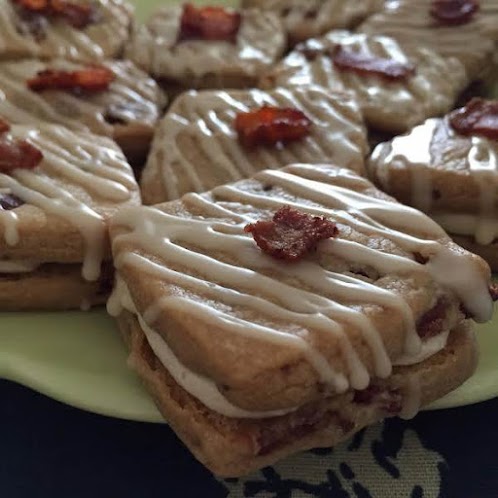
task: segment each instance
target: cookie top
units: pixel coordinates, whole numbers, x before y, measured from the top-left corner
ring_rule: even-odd
[[[145,25],[136,26],[130,42],[126,49],[126,56],[155,77],[160,79],[166,86],[175,85],[191,88],[218,88],[222,87],[235,88],[253,86],[260,74],[269,67],[282,55],[286,44],[285,35],[282,24],[275,14],[254,9],[244,10],[240,12],[240,25],[233,39],[229,40],[181,39],[182,6],[160,8],[153,14]],[[226,9],[227,13],[235,15],[239,13],[230,9]]]
[[[25,57],[56,58],[63,58],[94,63],[101,60],[119,55],[129,34],[132,12],[132,8],[121,0],[98,0],[91,2],[78,2],[92,9],[92,14],[87,25],[78,28],[63,18],[34,14],[22,7],[20,2],[13,0],[0,0],[0,59],[17,59]]]
[[[348,29],[353,27],[373,13],[381,9],[384,4],[384,0],[357,0],[353,2],[345,0],[242,0],[242,6],[247,7],[254,7],[275,12],[282,20],[290,41],[291,45],[322,34],[333,29]]]
[[[99,275],[101,261],[109,256],[107,221],[120,207],[141,203],[138,188],[131,169],[117,145],[108,138],[81,132],[75,133],[63,127],[47,124],[32,126],[13,125],[9,131],[4,131],[0,136],[0,148],[2,152],[0,167],[0,259],[40,263],[48,262],[67,263],[83,262],[83,276],[88,280],[96,280]],[[28,152],[42,157],[40,162],[36,161],[14,169],[10,169],[11,161],[19,159],[15,153],[15,146],[28,142]],[[20,151],[26,153],[24,146]]]
[[[445,113],[452,107],[458,95],[468,83],[464,67],[454,58],[443,59],[430,49],[417,49],[406,53],[393,38],[337,31],[332,31],[322,38],[310,40],[299,46],[262,78],[261,86],[265,88],[276,87],[299,87],[305,84],[315,84],[332,91],[349,90],[354,92],[368,125],[376,130],[394,133],[404,132],[428,117]],[[364,68],[343,68],[337,62],[363,64]],[[407,73],[391,76],[389,72],[403,70]],[[384,75],[378,72],[385,69]],[[343,60],[337,61],[338,55]]]
[[[307,87],[302,89],[278,89],[273,91],[249,90],[186,92],[175,100],[156,132],[151,151],[142,176],[141,186],[145,202],[149,204],[175,199],[188,192],[202,192],[221,184],[247,177],[264,168],[278,168],[295,161],[323,162],[330,161],[363,173],[364,159],[368,150],[365,131],[359,111],[351,95],[346,93],[326,93],[318,88]],[[267,105],[295,109],[302,112],[312,121],[309,135],[291,143],[279,144],[272,146],[258,145],[247,147],[240,143],[236,129],[237,115]]]
[[[471,80],[476,80],[488,70],[494,50],[494,44],[491,37],[492,33],[495,40],[498,27],[498,0],[482,0],[473,3],[479,3],[479,9],[464,23],[452,25],[446,24],[433,16],[431,12],[437,2],[433,0],[418,0],[415,8],[412,0],[394,0],[388,2],[384,10],[372,16],[359,27],[359,31],[371,34],[381,34],[395,38],[405,50],[426,46],[436,51],[445,57],[455,57],[463,63]],[[459,2],[446,2],[455,5]]]
[[[377,146],[369,162],[369,172],[376,183],[384,190],[402,202],[426,211],[448,231],[453,234],[474,236],[476,242],[486,245],[492,243],[498,236],[498,141],[476,135],[464,136],[454,129],[446,116],[444,119],[430,119],[407,134]]]
[[[165,104],[165,96],[153,79],[129,61],[104,61],[101,66],[93,66],[57,59],[46,62],[32,59],[21,60],[19,62],[0,62],[0,115],[12,123],[23,124],[35,124],[42,121],[63,125],[73,130],[89,130],[98,134],[113,136],[115,130],[124,127],[143,127],[152,128],[160,117],[162,108]],[[67,72],[71,73],[82,70],[90,72],[95,69],[110,69],[108,84],[94,92],[81,87],[57,88],[57,74],[44,76],[43,71]],[[45,80],[53,80],[55,88],[34,88],[39,72]],[[60,79],[63,84],[69,75],[64,73]]]
[[[123,209],[110,221],[114,260],[121,280],[107,309],[117,315],[122,307],[136,310],[141,325],[158,333],[180,365],[216,385],[201,395],[206,406],[229,416],[261,416],[260,411],[291,410],[305,402],[347,390],[365,388],[373,377],[388,377],[393,362],[402,357],[418,361],[429,329],[434,337],[451,329],[462,319],[460,307],[479,320],[488,320],[493,311],[488,287],[490,271],[484,261],[456,246],[439,226],[419,211],[400,205],[357,174],[334,166],[300,164],[258,173],[251,179],[215,188],[210,193],[185,195],[182,199],[154,207]],[[258,220],[274,220],[284,205],[314,225],[335,223],[338,232],[295,262],[276,259],[261,250],[248,232]],[[290,239],[300,244],[302,227],[294,226],[280,241],[284,249]],[[178,382],[191,393],[198,385],[186,385],[191,377],[187,374]],[[458,266],[459,273],[447,271]]]

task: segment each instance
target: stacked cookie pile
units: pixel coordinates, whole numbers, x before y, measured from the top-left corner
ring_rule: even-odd
[[[334,445],[367,425],[389,416],[413,417],[422,407],[454,389],[474,373],[477,357],[472,321],[489,321],[497,292],[490,282],[490,266],[497,268],[498,103],[477,95],[492,79],[498,9],[494,0],[379,1],[243,0],[240,10],[189,5],[159,8],[143,26],[133,21],[132,9],[120,1],[0,0],[0,307],[5,310],[88,308],[106,301],[130,349],[130,363],[141,376],[167,421],[199,460],[220,476],[239,476],[299,450]]]

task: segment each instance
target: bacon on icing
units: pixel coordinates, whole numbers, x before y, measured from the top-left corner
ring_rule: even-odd
[[[494,140],[498,140],[498,101],[494,100],[487,100],[480,98],[474,98],[469,101],[465,107],[453,111],[449,116],[449,121],[452,127],[459,133],[463,135],[479,135]]]
[[[235,43],[241,23],[241,14],[237,12],[231,12],[221,7],[197,7],[191,4],[184,5],[180,22],[180,28],[178,41],[201,39],[201,40],[218,41],[226,41]]]
[[[26,140],[15,140],[2,134],[0,138],[0,173],[7,173],[14,169],[33,169],[40,163],[43,158],[41,151]],[[0,118],[0,133],[4,134],[10,130],[10,125],[4,120]],[[6,198],[2,194],[1,199]],[[3,205],[2,202],[1,207],[5,209]]]
[[[474,15],[479,9],[479,3],[475,0],[434,0],[430,9],[431,16],[437,20],[440,24],[449,25],[458,25],[465,24],[471,21]]]
[[[96,7],[92,4],[84,4],[76,3],[64,0],[15,0],[15,2],[28,12],[52,18],[60,18],[75,28],[79,29],[83,29],[89,25],[96,21]]]
[[[271,221],[259,221],[245,226],[245,232],[252,234],[258,246],[266,253],[275,258],[292,262],[302,259],[306,254],[316,250],[317,244],[322,240],[337,236],[338,232],[337,225],[324,217],[311,216],[288,206],[284,206],[276,212]]]
[[[0,138],[0,173],[7,173],[15,169],[33,169],[42,161],[43,155],[41,151],[26,140],[15,140],[4,136]]]
[[[73,71],[53,70],[49,69],[47,70],[39,71],[35,77],[27,81],[27,85],[32,91],[39,92],[49,89],[53,89],[71,91],[81,91],[94,93],[105,91],[114,80],[115,76],[111,70],[103,66],[94,65],[83,69]]]
[[[404,81],[415,74],[415,66],[408,63],[404,63],[387,58],[377,57],[365,54],[353,52],[342,46],[338,46],[332,51],[331,55],[334,65],[339,69],[348,71],[352,71],[361,75],[376,75],[391,81]]]
[[[235,120],[235,128],[238,134],[239,140],[243,145],[250,148],[261,145],[273,146],[277,144],[300,140],[309,134],[312,123],[310,119],[301,111],[293,108],[280,108],[266,105],[258,109],[248,112],[238,113]]]

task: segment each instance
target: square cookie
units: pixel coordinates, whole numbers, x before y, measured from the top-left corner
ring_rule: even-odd
[[[188,192],[202,192],[221,184],[247,177],[259,170],[267,168],[279,168],[291,162],[333,162],[362,173],[368,148],[361,116],[351,95],[347,93],[326,93],[318,88],[306,87],[301,89],[278,89],[268,92],[257,90],[207,91],[184,93],[174,101],[156,132],[151,151],[142,176],[141,185],[144,202],[150,204],[175,199]],[[236,127],[238,115],[262,110],[266,105],[281,109],[293,109],[310,121],[309,133],[298,140],[272,145],[256,143],[249,147],[241,143]]]
[[[456,117],[469,109],[476,111],[487,101],[475,99],[464,108],[440,119],[431,119],[402,136],[381,144],[375,149],[369,162],[369,172],[374,181],[385,191],[404,203],[419,208],[430,215],[462,245],[485,258],[494,271],[498,270],[498,131],[495,132],[495,139],[471,131],[463,133],[452,125]],[[498,122],[498,102],[488,102],[488,107],[494,106],[494,121]],[[492,122],[492,114],[487,117]]]
[[[396,0],[387,3],[384,10],[372,16],[359,27],[358,31],[370,34],[389,36],[396,39],[404,49],[415,49],[424,46],[436,51],[445,58],[454,57],[461,61],[467,71],[469,79],[473,81],[485,76],[489,70],[495,48],[493,40],[498,40],[498,2],[494,0],[465,0],[457,2],[426,0],[418,0],[415,6],[412,0]],[[459,18],[458,13],[459,8],[472,14]],[[479,6],[474,12],[473,4]],[[445,3],[450,10],[444,8]],[[451,7],[457,8],[456,13]]]
[[[390,415],[413,416],[419,408],[459,385],[475,368],[476,352],[466,316],[485,322],[492,316],[489,266],[482,260],[456,246],[436,223],[420,212],[397,203],[352,171],[328,165],[295,164],[282,169],[261,171],[252,178],[153,207],[124,208],[111,221],[112,248],[118,279],[107,310],[116,317],[131,349],[131,363],[143,377],[164,416],[197,457],[218,475],[237,476],[269,464],[296,451],[334,444],[374,421]],[[459,267],[459,272],[448,275],[448,267]]]
[[[310,40],[299,46],[262,78],[261,88],[283,87],[294,88],[309,84],[318,85],[329,91],[341,91],[348,90],[354,93],[368,126],[375,130],[394,134],[405,131],[429,117],[443,114],[452,108],[457,97],[469,83],[466,73],[460,62],[453,58],[446,59],[429,49],[415,49],[407,52],[393,39],[389,37],[350,33],[345,31],[332,31],[322,38]]]
[[[13,125],[8,130],[5,121],[1,121],[0,151],[0,310],[58,309],[85,308],[104,302],[112,284],[112,271],[107,225],[107,220],[123,206],[141,204],[138,188],[131,169],[120,150],[110,139],[82,132],[74,132],[59,126],[47,124],[32,126]]]
[[[351,29],[375,12],[383,8],[384,0],[357,0],[353,2],[348,0],[242,0],[242,6],[248,8],[253,7],[274,12],[282,19],[291,46],[310,38],[319,36],[333,29]]]
[[[17,59],[26,57],[49,58],[63,58],[94,63],[104,59],[119,56],[129,35],[132,13],[132,8],[121,0],[101,0],[78,2],[79,8],[75,8],[73,2],[57,1],[62,11],[55,13],[50,0],[35,2],[28,0],[0,0],[0,59]],[[64,6],[69,3],[69,12],[64,11]],[[34,4],[35,10],[29,8],[30,4]]]
[[[129,61],[112,61],[108,60],[97,66],[71,62],[60,59],[45,61],[26,59],[14,62],[0,62],[0,114],[11,123],[36,125],[40,120],[62,125],[75,131],[90,131],[94,133],[111,137],[118,143],[133,164],[143,163],[146,159],[155,126],[159,119],[166,102],[165,96],[153,79]]]
[[[187,10],[189,5],[172,7],[164,7],[156,11],[149,19],[145,25],[136,25],[125,55],[161,82],[165,88],[172,93],[177,93],[184,89],[195,88],[242,88],[254,86],[260,75],[279,59],[286,46],[285,32],[279,18],[273,13],[253,9],[237,11],[231,9],[192,7],[195,12],[194,19],[190,24]],[[225,19],[229,26],[219,28],[216,24],[218,17]],[[210,20],[213,16],[208,13],[215,10],[214,25]]]

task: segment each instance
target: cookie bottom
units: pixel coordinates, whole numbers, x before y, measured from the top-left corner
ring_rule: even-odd
[[[0,274],[0,310],[9,311],[54,310],[87,309],[94,306],[104,304],[112,287],[112,272],[111,265],[105,265],[99,280],[95,282],[89,282],[84,280],[81,275],[82,268],[81,264],[66,264],[48,263],[42,265],[33,271],[25,273],[6,273]]]
[[[490,265],[492,272],[498,272],[498,241],[488,245],[478,244],[473,237],[467,236],[455,235],[450,233],[450,235],[457,244],[469,251],[481,257]]]
[[[224,477],[239,477],[273,463],[291,454],[312,448],[333,446],[348,438],[364,427],[387,417],[399,414],[413,396],[412,390],[416,390],[417,405],[423,406],[441,397],[460,385],[474,372],[477,362],[477,349],[474,334],[469,322],[465,322],[451,332],[445,349],[422,363],[407,367],[397,367],[390,378],[384,381],[375,382],[375,386],[359,393],[352,391],[305,405],[294,412],[278,417],[259,419],[234,419],[219,414],[209,409],[178,385],[153,353],[135,316],[124,311],[118,318],[120,329],[130,350],[129,363],[138,373],[153,397],[159,409],[172,428],[195,456],[200,461],[214,473]]]
[[[148,155],[154,133],[154,127],[137,124],[127,125],[115,124],[114,129],[113,138],[122,150],[128,161],[136,173],[140,172],[144,165]]]

